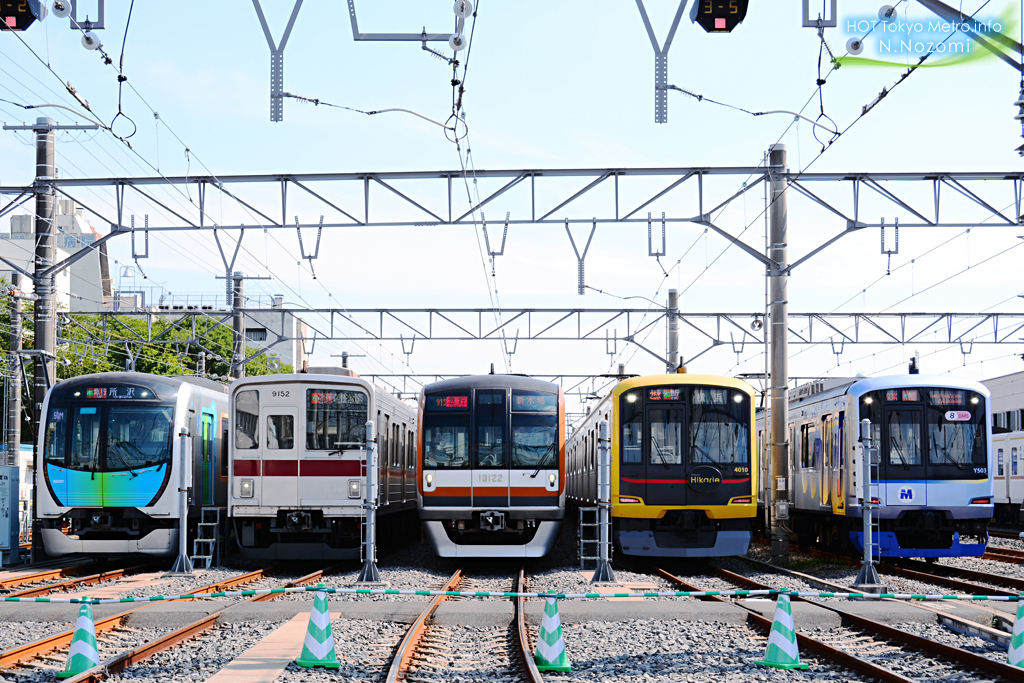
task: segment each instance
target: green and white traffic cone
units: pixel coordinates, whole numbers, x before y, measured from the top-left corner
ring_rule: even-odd
[[[1018,607],[1008,650],[1008,663],[1013,666],[1024,668],[1024,594],[1021,594],[1018,603]]]
[[[756,665],[766,666],[783,669],[808,669],[808,665],[800,663],[794,623],[790,601],[788,593],[783,592],[778,595],[777,603],[764,660],[754,661]]]
[[[87,602],[83,602],[80,608],[75,627],[65,670],[57,673],[57,678],[70,678],[99,665],[100,663],[95,632],[95,625],[91,605]],[[83,596],[82,600],[89,600]]]
[[[326,591],[316,591],[301,655],[295,662],[298,666],[307,667],[321,667],[337,669],[340,665],[336,656]],[[325,588],[325,584],[319,583],[317,589]]]
[[[541,627],[536,643],[535,661],[539,671],[546,671],[571,672],[571,666],[568,659],[556,599],[552,597],[547,597]]]

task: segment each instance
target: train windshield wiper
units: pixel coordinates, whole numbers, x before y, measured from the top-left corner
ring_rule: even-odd
[[[903,455],[901,447],[897,441],[896,437],[891,437],[891,448],[895,451],[899,458],[905,470],[909,470],[910,468],[905,459]]]
[[[359,447],[364,447],[366,443],[362,442],[335,442],[334,445],[337,446],[355,446],[355,449],[347,448],[343,448],[336,450],[328,452],[327,455],[333,455],[342,454],[348,450],[359,450]]]
[[[544,449],[539,459],[537,468],[530,476],[531,479],[536,477],[546,464],[549,468],[551,464],[547,462],[547,457],[549,453],[553,453],[554,448],[554,444],[552,443]]]
[[[108,452],[116,457],[128,470],[135,478],[138,474],[131,466],[118,449],[122,446],[132,445],[128,442],[117,438],[111,440],[110,447],[108,448]]]
[[[947,449],[944,449],[937,444],[934,434],[931,435],[933,449],[939,452],[948,460],[953,464],[961,471],[965,468],[949,454]]]
[[[652,443],[657,450],[659,458],[665,469],[669,469],[670,465],[665,456],[658,442],[657,438],[652,436]]]

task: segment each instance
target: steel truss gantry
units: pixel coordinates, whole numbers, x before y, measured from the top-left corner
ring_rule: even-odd
[[[784,267],[786,274],[844,237],[865,228],[883,228],[887,218],[905,228],[1021,226],[1024,171],[990,172],[889,172],[797,173],[784,167],[756,166],[748,167],[695,167],[475,170],[471,182],[493,185],[476,204],[462,208],[465,183],[470,182],[463,171],[433,171],[86,178],[44,178],[27,187],[0,187],[0,196],[13,195],[14,199],[0,202],[0,217],[18,207],[28,197],[50,189],[73,200],[111,226],[99,243],[121,234],[148,239],[148,232],[203,231],[235,231],[241,241],[245,227],[296,230],[301,243],[302,228],[332,229],[341,228],[468,226],[479,224],[486,210],[506,211],[505,225],[554,225],[587,224],[592,240],[598,225],[650,224],[653,208],[666,208],[662,223],[704,225],[770,269],[774,264],[763,252],[763,245],[749,245],[718,223],[721,210],[762,187],[783,181],[790,192],[793,214],[805,206],[815,207],[833,219],[816,221],[832,234]],[[207,212],[207,190],[236,203],[246,215],[245,223],[218,225]],[[163,214],[163,224],[149,224],[137,230],[130,219],[140,206]],[[289,214],[289,188],[306,196],[307,221]],[[116,215],[100,210],[85,190],[111,192]],[[156,190],[171,189],[198,200],[174,206]],[[307,209],[312,202],[319,220]],[[580,199],[602,200],[581,205]]]
[[[582,308],[500,309],[505,322],[494,325],[497,309],[481,308],[440,309],[386,308],[362,309],[242,309],[243,315],[262,328],[269,316],[281,315],[280,329],[287,329],[285,316],[304,315],[312,334],[305,337],[276,336],[266,347],[247,357],[247,362],[282,343],[300,342],[307,353],[313,353],[317,341],[400,342],[409,355],[416,341],[492,341],[504,338],[514,354],[520,342],[604,342],[606,352],[616,354],[619,343],[632,343],[664,363],[668,362],[659,352],[642,345],[638,338],[672,314],[662,307],[649,309]],[[1024,334],[1024,313],[789,313],[789,344],[800,346],[829,345],[833,354],[840,355],[847,345],[960,345],[962,354],[970,353],[974,344],[1020,343]],[[162,311],[61,313],[56,343],[69,345],[72,352],[83,355],[100,346],[132,344],[202,345],[213,328],[232,325],[233,311]],[[691,352],[682,354],[688,364],[716,347],[727,346],[735,353],[767,344],[763,312],[741,313],[679,312],[675,314],[682,331],[689,333]],[[146,333],[122,323],[124,319],[146,320]],[[197,330],[200,318],[213,323],[204,333]],[[316,315],[325,323],[321,330],[308,318]],[[173,331],[185,332],[187,339],[174,338]],[[172,321],[171,327],[153,324],[157,321]]]

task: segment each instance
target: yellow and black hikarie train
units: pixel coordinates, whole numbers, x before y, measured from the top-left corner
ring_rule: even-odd
[[[744,381],[719,376],[688,374],[682,368],[678,374],[636,377],[619,382],[572,434],[567,445],[567,496],[577,506],[597,505],[598,434],[601,419],[609,422],[611,457],[612,538],[618,552],[633,556],[672,557],[697,557],[743,555],[748,551],[756,508],[757,472],[755,437],[754,389]]]

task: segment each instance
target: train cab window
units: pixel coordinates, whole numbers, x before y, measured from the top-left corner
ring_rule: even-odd
[[[921,432],[919,420],[919,412],[912,410],[891,409],[888,415],[889,439],[890,439],[889,460],[889,465],[908,467],[922,464]]]
[[[750,411],[749,396],[742,392],[723,389],[701,389],[693,389],[690,426],[690,458],[693,463],[709,464],[718,466],[750,464]]]
[[[928,404],[926,410],[928,465],[938,465],[955,466],[960,470],[974,474],[974,467],[987,467],[987,431],[985,423],[984,397],[968,390],[945,389],[927,389]],[[1013,460],[1011,451],[1011,465]]]
[[[650,464],[677,465],[682,463],[682,429],[683,413],[682,409],[659,409],[650,410]],[[695,459],[698,454],[695,450]]]
[[[428,469],[457,468],[469,468],[470,415],[468,394],[464,392],[456,395],[441,393],[427,395],[424,400],[423,429],[423,466]]]
[[[505,460],[506,441],[506,408],[504,391],[487,391],[477,390],[476,395],[475,426],[474,448],[476,453],[474,468],[500,468],[507,467]]]
[[[50,408],[48,417],[44,441],[43,450],[45,461],[49,464],[61,467],[66,467],[66,443],[67,415],[68,409],[64,407]]]
[[[364,393],[356,391],[341,391],[321,389],[306,389],[306,450],[321,450],[342,452],[346,450],[359,450],[365,446],[365,426],[368,419],[368,396]]]
[[[101,421],[98,406],[93,406],[75,408],[75,413],[71,436],[71,446],[69,467],[74,470],[89,471],[95,472],[99,470]]]
[[[621,422],[622,426],[621,453],[621,463],[634,463],[638,464],[642,462],[643,414],[640,398],[641,392],[637,390],[623,394],[621,401]]]
[[[1004,476],[1004,453],[1001,447],[997,452],[997,476]]]
[[[169,462],[171,457],[173,406],[126,406],[112,405],[108,407],[106,460],[105,469],[109,471],[128,470]],[[203,447],[206,454],[212,439],[212,435],[204,432]]]
[[[259,395],[257,390],[239,391],[235,398],[235,449],[256,449],[259,445],[258,433],[259,421]]]
[[[555,467],[557,462],[558,436],[558,408],[556,395],[537,392],[513,390],[512,397],[511,427],[512,433],[512,467],[533,468]]]
[[[290,450],[295,447],[294,430],[294,419],[292,415],[267,415],[267,448],[271,450]]]

